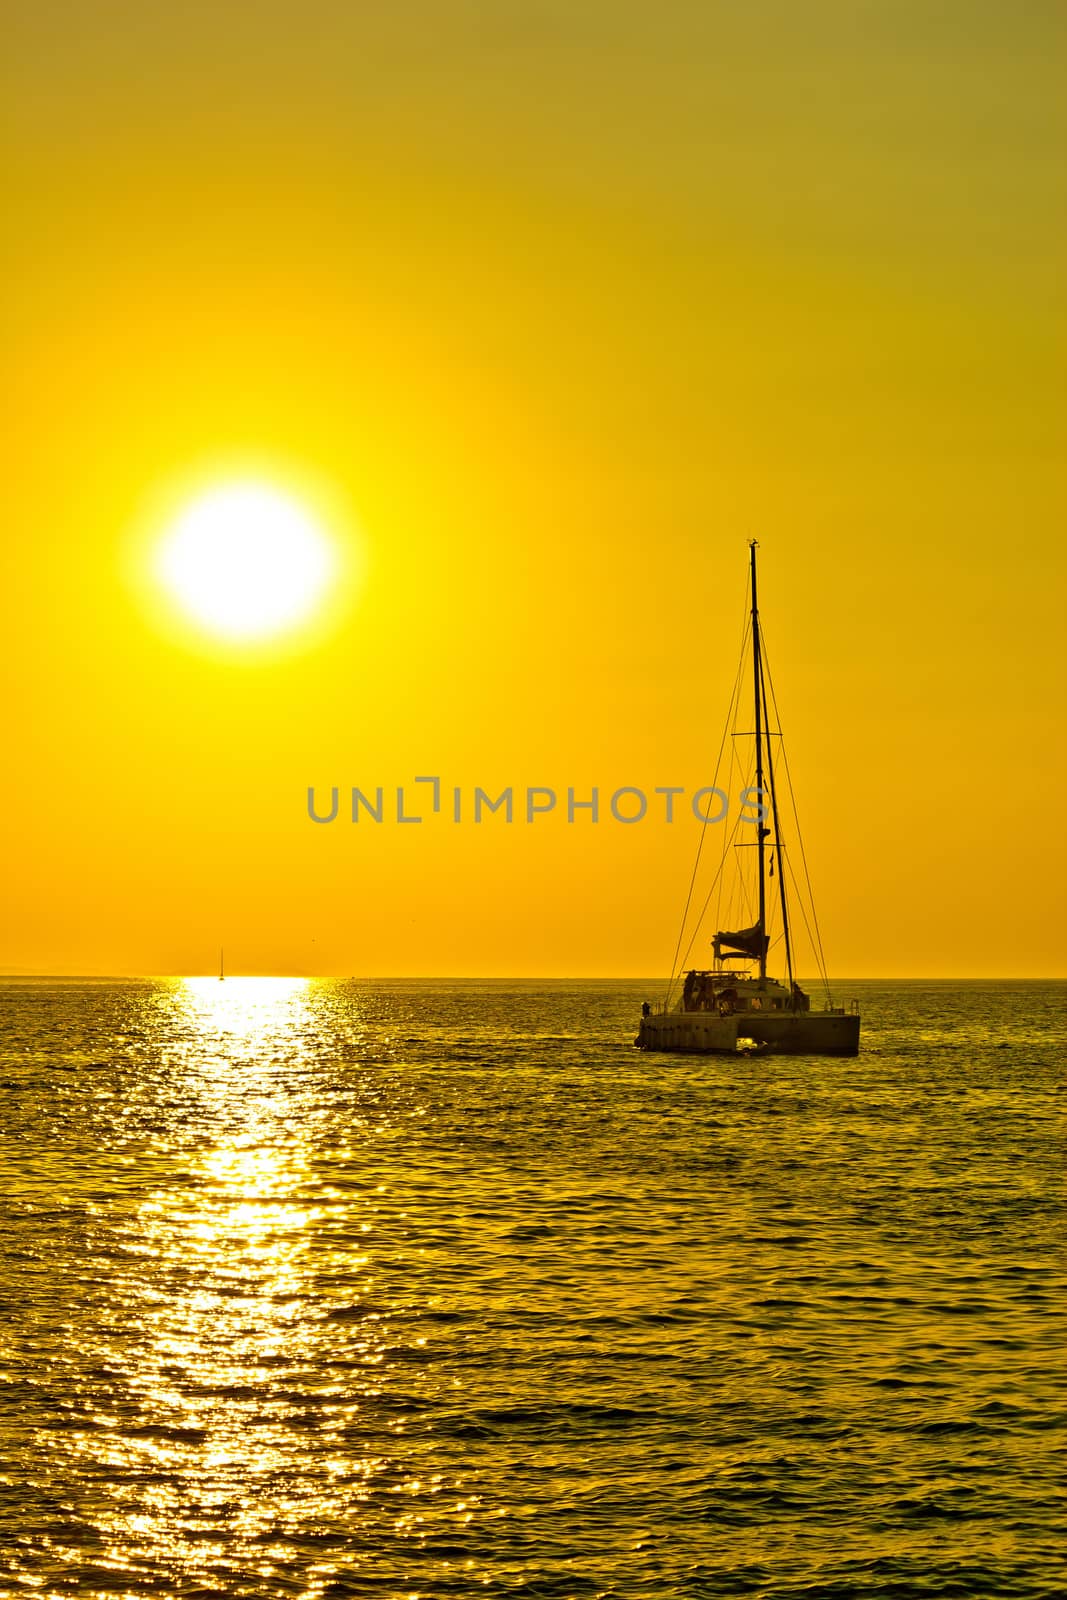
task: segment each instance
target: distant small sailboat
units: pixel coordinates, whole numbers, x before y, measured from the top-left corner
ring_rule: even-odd
[[[789,864],[782,835],[775,759],[770,741],[781,733],[771,729],[767,677],[757,600],[755,539],[750,542],[750,629],[755,728],[733,734],[735,738],[754,737],[754,767],[744,767],[750,784],[744,795],[757,797],[762,811],[755,824],[754,873],[738,871],[738,919],[751,924],[713,935],[713,967],[686,970],[680,999],[671,1006],[671,990],[680,974],[672,971],[666,1003],[655,1010],[646,1001],[635,1044],[643,1050],[687,1053],[779,1052],[820,1055],[856,1055],[859,1048],[860,1018],[854,1004],[848,1011],[833,1004],[822,958],[817,922],[811,904],[812,947],[826,991],[824,1007],[814,1011],[795,974],[792,918],[787,897],[786,874]],[[784,955],[785,983],[767,974],[772,936]],[[744,655],[743,647],[731,714],[737,716]],[[713,888],[721,882],[728,858],[728,839]],[[738,853],[753,851],[748,842],[733,846]],[[768,895],[768,883],[776,879],[778,895]],[[779,904],[777,923],[772,929],[775,897]],[[796,886],[803,921],[808,920]]]
[[[219,978],[220,982],[224,981],[225,976],[224,965],[224,949],[220,947]]]

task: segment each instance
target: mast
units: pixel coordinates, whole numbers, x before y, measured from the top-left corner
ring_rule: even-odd
[[[758,796],[759,818],[757,825],[758,902],[759,906],[758,924],[760,943],[759,972],[761,981],[766,978],[767,956],[765,937],[766,890],[764,873],[766,829],[763,823],[762,701],[762,676],[757,595],[756,560],[757,541],[753,539],[749,541],[750,553],[751,606],[756,756],[756,788]]]
[[[224,981],[224,950],[220,946],[219,978],[219,982]]]

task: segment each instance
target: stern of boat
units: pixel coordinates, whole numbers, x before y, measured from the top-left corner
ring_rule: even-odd
[[[690,1013],[679,1011],[651,1011],[648,1015],[642,1016],[635,1044],[639,1049],[672,1053],[698,1054],[737,1053],[738,1019],[734,1016],[723,1017],[715,1013]]]

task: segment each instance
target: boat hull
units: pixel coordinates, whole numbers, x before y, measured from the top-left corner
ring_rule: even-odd
[[[645,1050],[692,1054],[737,1053],[738,1021],[736,1016],[721,1017],[713,1014],[701,1013],[668,1012],[654,1014],[642,1018],[635,1044]]]
[[[737,1019],[739,1036],[751,1038],[774,1053],[855,1056],[859,1050],[860,1017],[856,1014],[827,1012],[772,1013],[754,1014],[750,1012]]]
[[[721,1017],[701,1012],[676,1012],[656,1013],[642,1019],[635,1043],[639,1049],[671,1053],[698,1054],[736,1054],[739,1040],[752,1040],[770,1053],[855,1056],[859,1049],[860,1016],[836,1012],[762,1013],[748,1012]]]

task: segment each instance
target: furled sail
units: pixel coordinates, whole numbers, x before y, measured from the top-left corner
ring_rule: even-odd
[[[758,922],[750,928],[734,932],[720,931],[714,937],[713,946],[715,959],[720,960],[722,948],[745,954],[756,960],[762,959],[766,954],[769,944],[769,938],[763,933],[762,924]]]

